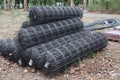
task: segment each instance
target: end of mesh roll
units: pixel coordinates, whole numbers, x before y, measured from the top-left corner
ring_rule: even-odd
[[[41,53],[37,50],[36,46],[34,47],[32,47],[29,52],[30,56],[29,55],[29,60],[28,65],[34,68],[35,69],[42,69],[42,68],[44,64],[44,60],[45,62],[44,57],[45,53]],[[27,53],[28,53],[28,52],[27,51]]]
[[[81,7],[76,7],[76,8],[78,11],[81,19],[83,16],[83,11],[79,8]]]
[[[1,55],[5,57],[9,56],[9,54],[13,51],[10,49],[14,46],[9,46],[7,41],[0,41],[0,51]]]
[[[15,61],[16,62],[19,56],[20,47],[21,47],[16,39],[15,38],[13,39],[8,39],[5,41],[0,41],[0,52],[2,56],[12,61]]]
[[[31,8],[29,12],[29,16],[30,20],[36,20],[37,19],[37,15],[40,14],[39,11],[39,7],[37,6],[35,6]]]
[[[29,39],[25,37],[28,36],[25,30],[27,29],[23,28],[19,30],[18,35],[18,39],[23,49],[23,50],[29,47],[23,46],[24,44],[26,45],[30,45],[29,44],[25,44],[25,41],[26,42],[30,41],[26,39]]]
[[[29,22],[31,21],[25,21],[24,23],[23,21],[21,28],[27,28],[33,25]]]
[[[98,32],[93,35],[98,36],[102,39],[103,43],[103,48],[105,48],[107,46],[108,42],[108,40],[104,34],[100,32]]]
[[[32,65],[31,62],[32,58],[31,60],[32,49],[30,48],[27,49],[19,54],[20,56],[18,62],[19,65],[23,67],[26,66],[31,66]]]

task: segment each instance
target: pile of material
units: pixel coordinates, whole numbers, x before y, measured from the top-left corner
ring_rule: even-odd
[[[92,53],[102,49],[106,47],[107,43],[107,40],[103,34],[99,33],[91,33],[88,31],[84,30],[84,25],[80,18],[82,18],[83,14],[83,12],[79,9],[81,8],[75,7],[49,7],[42,6],[40,7],[34,7],[30,9],[29,14],[29,21],[25,21],[22,25],[21,29],[19,31],[18,35],[13,39],[9,39],[5,41],[1,41],[0,44],[0,49],[1,55],[2,55],[6,58],[19,63],[19,65],[24,66],[30,66],[36,69],[41,69],[47,74],[53,74],[57,73],[61,71],[68,65],[72,63],[76,60],[80,59],[89,55]]]

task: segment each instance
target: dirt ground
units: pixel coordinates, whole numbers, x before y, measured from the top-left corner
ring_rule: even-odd
[[[120,44],[119,42],[115,42],[109,41],[107,47],[101,51],[94,55],[90,56],[87,58],[81,61],[75,63],[70,67],[64,71],[64,72],[52,77],[46,76],[40,71],[39,70],[35,71],[35,70],[29,67],[21,68],[23,67],[18,66],[18,64],[14,63],[4,59],[1,55],[0,58],[0,80],[120,80]],[[8,12],[0,11],[0,39],[2,39],[13,38],[17,33],[17,32],[20,28],[23,21],[27,20],[27,14],[29,13],[23,12],[21,11],[23,10],[19,10],[17,11],[12,11]],[[112,14],[108,14],[90,13],[86,13],[85,11],[82,21],[85,23],[87,23],[102,19],[111,18],[118,20],[120,23],[120,15]]]

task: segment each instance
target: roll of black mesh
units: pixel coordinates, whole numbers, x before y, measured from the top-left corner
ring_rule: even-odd
[[[23,21],[21,28],[27,28],[35,25],[32,25],[29,21],[25,21],[24,23]]]
[[[13,61],[17,61],[19,58],[19,54],[22,49],[19,42],[17,38],[13,38],[15,39],[9,39],[5,41],[1,41],[0,44],[0,51],[2,56],[4,56],[4,57],[9,59]]]
[[[36,45],[42,43],[43,43],[50,40],[57,38],[61,36],[75,32],[80,30],[83,29],[83,24],[80,19],[81,18],[71,18],[73,19],[68,19],[56,22],[46,24],[40,25],[38,25],[34,27],[25,28],[20,30],[18,36],[19,39],[21,43],[23,48],[25,49]]]
[[[95,33],[97,34],[87,36],[79,39],[80,40],[76,40],[69,43],[61,46],[59,47],[53,48],[55,49],[50,50],[45,53],[45,57],[43,58],[45,58],[44,63],[45,63],[44,65],[44,69],[43,69],[46,74],[54,74],[61,71],[62,69],[63,71],[63,68],[74,61],[83,57],[87,55],[91,54],[91,53],[104,48],[105,46],[106,48],[107,43],[107,39],[105,38],[103,34],[99,33]]]
[[[29,12],[29,14],[30,22],[35,25],[40,24],[51,22],[61,20],[67,19],[71,18],[78,17],[82,18],[83,14],[82,10],[78,7],[62,6],[63,7],[59,6],[40,6],[38,7],[32,7]]]
[[[43,66],[44,62],[44,56],[46,51],[52,49],[56,47],[61,46],[65,44],[70,43],[70,42],[84,37],[90,35],[90,32],[86,31],[83,30],[83,31],[78,32],[64,36],[48,42],[35,46],[28,49],[22,53],[21,54],[21,59],[19,60],[19,64],[23,66],[28,65],[29,65],[35,68],[41,68]]]

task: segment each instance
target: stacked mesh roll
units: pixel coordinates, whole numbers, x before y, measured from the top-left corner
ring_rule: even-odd
[[[97,33],[96,34],[90,35],[79,39],[63,45],[59,47],[53,48],[55,49],[50,50],[45,53],[44,68],[44,72],[47,74],[54,74],[61,71],[64,67],[76,60],[81,58],[87,55],[91,54],[91,53],[104,48],[104,46],[105,48],[107,44],[107,40],[103,34]]]
[[[62,6],[64,7],[58,6],[55,7],[54,5],[53,7],[47,6],[41,6],[39,7],[32,7],[29,12],[29,15],[30,21],[33,25],[46,23],[51,22],[57,21],[60,20],[68,19],[76,17],[78,17],[82,18],[83,14],[82,10],[78,7],[68,7]]]
[[[104,48],[107,44],[107,40],[104,35],[100,33],[92,34],[86,31],[80,31],[82,32],[78,32],[73,34],[67,35],[57,39],[50,41],[46,43],[35,46],[26,50],[25,52],[21,53],[21,59],[20,59],[22,62],[22,64],[20,63],[22,66],[27,65],[31,66],[36,69],[41,69],[43,68],[46,74],[54,74],[62,70],[60,70],[60,69],[71,63],[75,60],[82,58],[89,55],[91,53]],[[51,68],[45,66],[49,64],[51,66],[53,67]]]
[[[25,47],[25,49],[36,45],[37,45],[41,43],[46,42],[59,37],[62,36],[75,32],[76,32],[83,29],[83,24],[80,19],[81,18],[76,17],[78,18],[73,18],[60,21],[50,23],[41,25],[33,26],[35,27],[24,28],[19,31],[18,38],[20,41],[24,49]]]
[[[17,40],[13,39],[9,39],[5,41],[1,41],[0,44],[0,53],[5,57],[9,58],[13,57],[9,55],[11,55],[11,53],[18,54],[22,52],[24,50],[30,47],[32,47],[42,43],[44,43],[46,42],[64,35],[72,33],[78,30],[83,28],[83,24],[80,20],[79,18],[75,18],[75,17],[79,17],[81,18],[83,14],[81,10],[79,8],[75,7],[50,7],[49,5],[49,10],[47,5],[47,7],[43,6],[39,7],[34,7],[30,9],[29,14],[29,21],[27,21],[23,22],[22,27],[21,25],[21,30],[17,32],[20,33],[15,37],[19,37],[18,38]],[[40,17],[36,19],[35,16],[39,16]],[[51,15],[46,15],[46,12],[50,14]],[[55,22],[53,22],[57,20],[58,19],[59,21]],[[42,20],[43,21],[42,23],[40,22],[38,22]],[[34,12],[35,9],[38,12]],[[68,19],[68,20],[62,20],[64,19]],[[44,22],[47,24],[43,24],[43,22]],[[33,19],[32,16],[32,15],[34,15]],[[48,22],[51,22],[51,23],[48,24]],[[60,14],[61,13],[62,10],[62,15]],[[74,12],[76,13],[72,13],[72,11]],[[73,19],[69,19],[70,18],[74,18]],[[56,10],[59,9],[61,9],[60,10]],[[74,9],[72,10],[70,10],[70,9]],[[68,13],[69,11],[70,13],[70,14]],[[37,24],[34,23],[37,22]],[[16,54],[15,58],[17,56]],[[42,13],[43,15],[40,14]],[[72,17],[67,17],[70,16]],[[20,48],[17,47],[19,46]],[[55,12],[57,11],[57,13]],[[59,13],[59,11],[61,12]],[[17,58],[16,60],[18,60]],[[53,18],[54,16],[54,19]]]
[[[6,40],[7,41],[0,41],[0,53],[6,58],[11,59],[19,63],[19,65],[24,66],[30,66],[36,69],[43,69],[43,71],[47,74],[54,74],[60,71],[65,67],[76,60],[89,55],[91,53],[104,48],[107,44],[107,40],[103,34],[99,33],[92,34],[90,32],[83,29],[84,25],[80,18],[82,18],[83,14],[79,7],[64,7],[66,6],[59,7],[61,6],[54,7],[46,6],[42,6],[40,7],[34,7],[30,9],[29,14],[29,21],[27,21],[23,22],[23,23],[20,30],[19,30],[17,35],[15,38]]]
[[[21,54],[21,59],[19,61],[20,63],[19,64],[23,66],[28,65],[29,65],[35,68],[40,68],[44,65],[42,65],[44,62],[44,56],[46,51],[57,47],[60,46],[64,45],[65,44],[70,43],[70,42],[84,37],[90,35],[90,33],[86,31],[81,31],[79,32],[78,32],[64,36],[59,38],[45,43],[32,47],[28,49],[22,53]],[[28,63],[32,61],[32,64]]]

